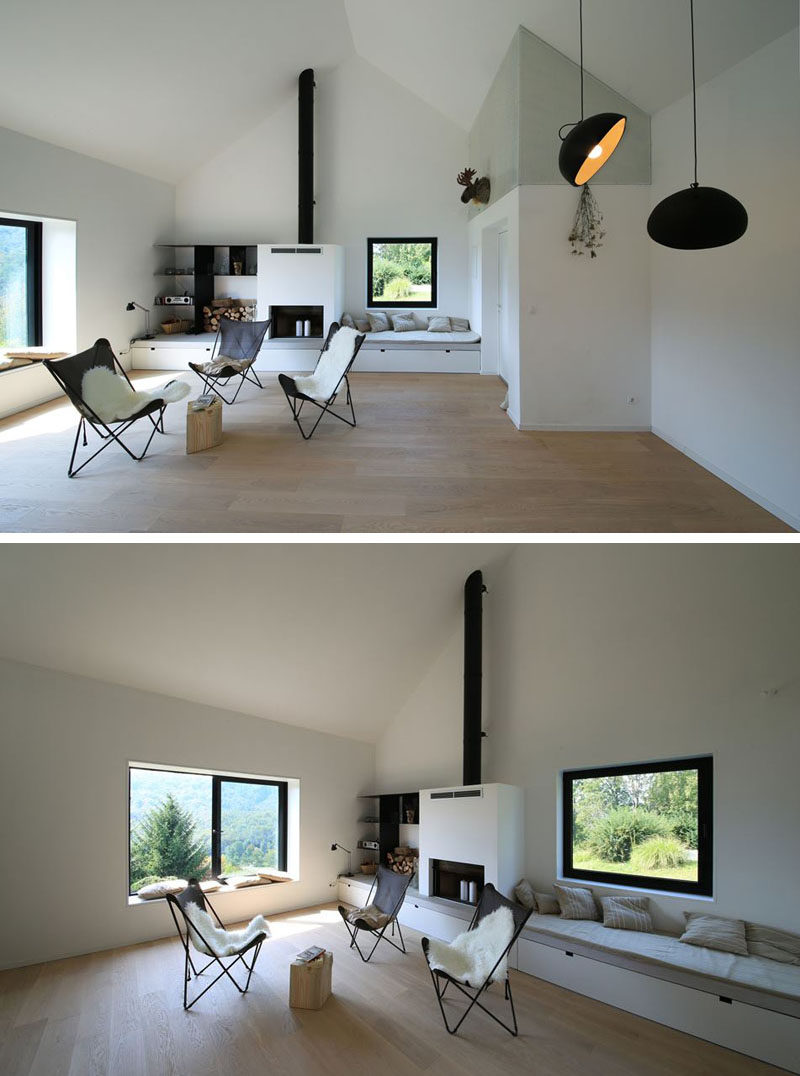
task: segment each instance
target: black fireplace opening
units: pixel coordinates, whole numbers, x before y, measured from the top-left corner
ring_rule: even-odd
[[[480,865],[433,859],[431,863],[432,879],[432,895],[459,902],[474,904],[479,900],[484,884],[484,867]],[[461,884],[465,883],[466,888]]]
[[[324,334],[324,308],[320,306],[270,306],[270,339],[277,339],[295,338],[299,336],[307,336],[313,338],[321,339]],[[304,332],[306,320],[310,323],[308,333]],[[302,326],[302,331],[298,333],[297,328],[298,321]]]

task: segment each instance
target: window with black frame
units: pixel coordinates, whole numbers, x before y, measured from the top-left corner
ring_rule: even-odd
[[[42,222],[0,217],[0,348],[41,346],[42,340]]]
[[[435,308],[438,303],[438,242],[436,238],[397,239],[381,238],[369,238],[367,242],[367,306],[393,308]]]
[[[712,896],[712,799],[713,759],[709,756],[563,772],[562,794],[562,875],[567,878],[706,896]]]
[[[216,878],[226,875],[255,872],[260,868],[287,869],[287,782],[261,778],[180,771],[131,764],[129,768],[129,893],[133,894],[144,886],[170,878]]]

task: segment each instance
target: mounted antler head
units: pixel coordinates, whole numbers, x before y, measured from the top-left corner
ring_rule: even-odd
[[[488,203],[490,195],[490,181],[485,177],[475,180],[476,170],[468,168],[457,175],[457,183],[465,188],[460,200],[465,204],[471,201],[476,204]]]

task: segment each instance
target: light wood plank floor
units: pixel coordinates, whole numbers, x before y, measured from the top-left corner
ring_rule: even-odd
[[[311,443],[301,441],[273,375],[265,375],[266,391],[246,387],[237,404],[224,410],[225,442],[217,449],[185,456],[185,403],[173,404],[167,411],[167,436],[155,439],[152,456],[135,465],[114,445],[73,481],[65,473],[77,418],[69,404],[58,401],[0,422],[0,530],[18,532],[217,532],[761,532],[790,530],[783,523],[651,434],[520,433],[498,408],[505,390],[499,379],[474,375],[404,375],[356,374],[353,381],[359,427],[353,430],[326,418]],[[171,375],[144,373],[134,378],[149,388],[164,382]]]
[[[272,917],[274,937],[265,944],[248,995],[240,996],[230,984],[219,983],[188,1014],[182,1010],[182,955],[176,938],[0,973],[0,1071],[6,1076],[202,1076],[216,1074],[295,1076],[396,1076],[530,1073],[545,1076],[776,1076],[778,1069],[519,973],[511,972],[520,1029],[515,1040],[481,1013],[470,1015],[458,1036],[449,1036],[443,1028],[415,930],[404,930],[408,949],[406,957],[384,944],[367,967],[348,947],[348,938],[333,905]],[[311,943],[334,952],[334,995],[320,1012],[288,1009],[288,964],[294,954]],[[493,1005],[503,1005],[496,986],[489,992]]]

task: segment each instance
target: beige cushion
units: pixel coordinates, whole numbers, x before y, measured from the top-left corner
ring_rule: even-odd
[[[749,955],[747,946],[744,922],[701,913],[684,913],[687,921],[685,930],[680,938],[680,942],[744,956]]]
[[[288,882],[294,880],[288,872],[272,868],[260,868],[258,872],[259,877],[264,880],[268,880],[272,882]]]
[[[142,899],[146,900],[157,899],[162,899],[168,894],[176,894],[183,891],[187,886],[186,880],[163,880],[144,887],[137,891],[137,896]]]
[[[534,892],[534,897],[539,914],[546,915],[559,915],[561,910],[558,900],[555,895],[536,892]]]
[[[345,327],[356,328],[354,319],[351,315],[347,313],[343,313],[340,319],[340,325]]]
[[[525,879],[521,879],[514,889],[513,894],[515,900],[524,907],[535,910],[536,906],[536,900],[530,883]]]
[[[371,330],[371,326],[369,320],[365,318],[355,318],[355,327],[358,332],[362,334],[369,333]]]
[[[210,879],[199,882],[202,893],[214,892],[221,889],[221,883],[214,879]]]
[[[428,317],[428,332],[452,332],[451,320],[449,317],[435,316]]]
[[[417,328],[413,314],[408,313],[392,315],[392,324],[395,332],[404,332],[415,331]]]
[[[227,876],[224,880],[226,886],[234,888],[240,888],[264,884],[264,880],[256,874],[248,875],[240,875]]]
[[[600,916],[591,890],[580,887],[559,885],[554,886],[561,911],[562,918],[566,919],[589,920],[598,920]]]
[[[603,913],[603,926],[616,929],[645,931],[650,932],[654,930],[654,925],[649,909],[649,897],[602,897],[601,902]]]
[[[750,955],[763,957],[787,964],[800,965],[800,935],[776,929],[747,922],[745,928],[747,947]]]
[[[370,326],[370,331],[375,332],[391,331],[391,326],[387,314],[379,312],[377,313],[368,313],[367,316]]]
[[[347,917],[348,922],[355,925],[360,921],[365,923],[371,928],[380,930],[386,924],[390,921],[390,917],[373,905],[369,905],[361,909],[356,909],[350,912]]]
[[[452,317],[450,319],[452,331],[457,332],[470,332],[470,324],[469,319]]]

